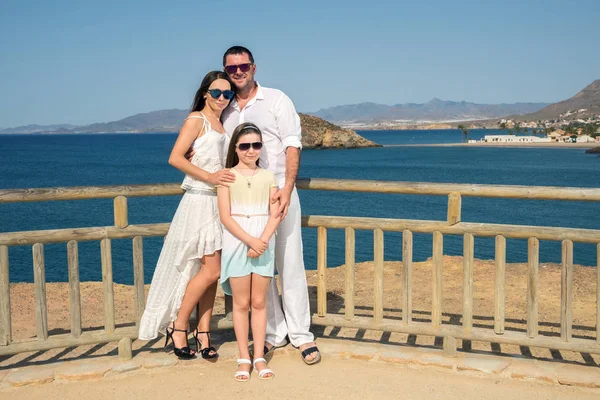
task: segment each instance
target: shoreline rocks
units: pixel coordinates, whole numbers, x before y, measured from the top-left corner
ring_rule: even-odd
[[[586,150],[585,153],[590,154],[598,154],[599,158],[600,156],[600,146],[599,146],[597,147],[596,147]]]

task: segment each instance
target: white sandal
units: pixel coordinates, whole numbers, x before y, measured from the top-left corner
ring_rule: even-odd
[[[234,376],[234,379],[239,382],[245,382],[249,381],[250,377],[250,373],[247,371],[237,371]],[[252,362],[248,359],[237,359],[237,366],[244,365],[244,364],[248,365],[252,365]]]
[[[258,375],[259,379],[265,380],[269,380],[274,378],[274,373],[271,369],[265,368],[258,372]],[[258,362],[263,362],[267,365],[267,361],[263,358],[255,358],[253,362],[254,369],[258,370],[256,366],[257,361]],[[264,376],[268,374],[272,374],[271,375],[266,377]]]

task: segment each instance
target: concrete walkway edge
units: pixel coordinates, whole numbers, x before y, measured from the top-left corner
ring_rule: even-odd
[[[505,378],[532,381],[554,385],[564,385],[596,389],[600,388],[600,368],[563,362],[554,362],[509,356],[467,353],[459,352],[455,358],[444,357],[441,350],[397,345],[359,342],[346,340],[319,338],[318,345],[324,357],[349,358],[378,363],[403,364],[407,367],[420,369],[435,368],[461,374],[493,375]],[[195,360],[180,361],[170,353],[159,351],[141,351],[130,360],[124,361],[115,356],[94,357],[27,367],[0,370],[0,392],[9,392],[24,386],[75,381],[124,378],[129,374],[134,374],[145,369],[161,368],[185,365],[195,365],[208,362],[200,358]],[[219,347],[220,358],[217,363],[232,362],[237,358],[236,342],[226,342]],[[274,351],[273,357],[299,352],[292,347],[288,346]]]

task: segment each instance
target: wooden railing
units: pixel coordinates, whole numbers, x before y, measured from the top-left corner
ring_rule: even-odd
[[[299,179],[296,186],[300,189],[448,196],[447,220],[441,221],[329,216],[302,216],[303,227],[317,228],[317,312],[312,319],[313,324],[443,337],[444,352],[448,355],[456,354],[456,339],[472,340],[593,353],[600,353],[600,268],[597,275],[597,301],[596,340],[572,338],[573,242],[596,243],[600,267],[600,230],[461,222],[461,197],[466,196],[525,199],[600,201],[600,189],[367,181],[320,179]],[[80,345],[119,341],[119,354],[126,357],[131,355],[131,340],[137,338],[137,327],[144,308],[143,237],[165,236],[169,223],[132,225],[128,224],[127,197],[177,195],[183,193],[178,184],[0,190],[0,203],[59,200],[114,198],[114,226],[0,233],[0,355]],[[8,246],[31,245],[33,250],[37,340],[13,341],[10,310]],[[48,336],[43,244],[67,242],[71,316],[71,333]],[[539,240],[562,241],[562,260],[560,337],[538,335]],[[77,242],[100,240],[104,305],[104,330],[82,332]],[[528,239],[527,328],[525,333],[505,330],[505,288],[506,238]],[[475,237],[495,237],[495,259],[494,330],[473,326],[473,273]],[[133,260],[136,326],[115,328],[112,270],[111,239],[133,239]],[[463,264],[463,301],[462,326],[442,324],[443,254],[443,235],[462,235],[464,239]],[[433,235],[431,323],[414,321],[412,315],[412,273],[413,233],[428,233]],[[374,276],[373,317],[355,316],[355,233],[357,229],[374,231]],[[384,231],[402,232],[403,275],[402,280],[402,319],[384,318]],[[327,315],[327,229],[344,229],[346,236],[345,315]],[[214,328],[226,328],[232,325],[228,318],[213,320]]]

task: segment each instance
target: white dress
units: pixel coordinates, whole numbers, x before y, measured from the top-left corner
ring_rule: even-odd
[[[144,340],[156,339],[158,332],[164,333],[170,322],[176,319],[187,285],[200,269],[200,259],[205,255],[213,254],[222,248],[222,227],[219,218],[216,192],[214,186],[186,175],[181,187],[186,191],[182,197],[167,234],[154,273],[144,313],[141,319],[138,338]],[[213,173],[223,168],[225,161],[225,135],[213,130],[205,117],[190,117],[204,119],[204,134],[193,142],[194,156],[190,162],[208,172]]]
[[[229,185],[229,191],[231,215],[244,231],[254,237],[259,238],[262,234],[269,220],[270,190],[277,187],[274,174],[270,171],[260,168],[249,180],[234,168],[230,170],[236,174],[236,181]],[[247,276],[253,273],[268,277],[272,277],[274,273],[274,259],[275,235],[271,236],[266,250],[259,258],[251,258],[247,256],[248,246],[224,228],[223,235],[223,245],[221,263],[221,286],[225,294],[231,295],[230,278]]]

